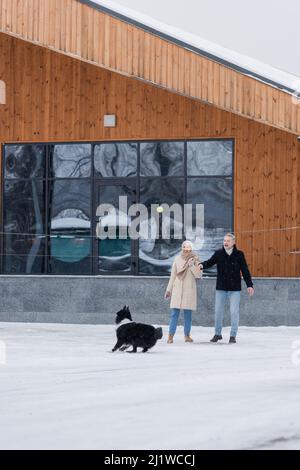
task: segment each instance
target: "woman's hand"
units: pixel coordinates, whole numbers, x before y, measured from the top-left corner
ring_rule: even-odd
[[[190,259],[192,260],[189,260],[188,264],[190,268],[191,267],[194,265],[194,258]]]
[[[171,293],[168,291],[166,291],[164,297],[166,298],[164,299],[169,299],[171,297]]]

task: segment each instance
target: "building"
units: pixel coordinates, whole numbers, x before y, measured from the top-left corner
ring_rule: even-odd
[[[245,252],[254,277],[292,279],[293,293],[300,273],[300,141],[300,100],[288,81],[269,71],[265,75],[207,51],[181,37],[104,7],[98,0],[28,0],[0,2],[0,75],[1,209],[2,218],[1,269],[3,283],[17,274],[24,283],[27,275],[48,276],[69,275],[103,276],[103,286],[107,276],[133,276],[132,285],[144,277],[168,275],[173,258],[180,248],[181,240],[140,240],[122,239],[101,241],[97,237],[98,203],[115,203],[119,196],[126,195],[131,203],[143,202],[148,208],[152,204],[204,204],[205,242],[199,252],[204,259],[217,247],[226,231],[234,231],[240,248]],[[300,297],[291,297],[296,310],[300,305]]]

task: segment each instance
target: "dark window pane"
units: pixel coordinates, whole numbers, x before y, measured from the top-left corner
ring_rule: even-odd
[[[168,204],[169,207],[176,203],[182,207],[184,200],[184,179],[179,179],[175,180],[162,178],[160,179],[142,178],[140,190],[140,202],[147,206],[148,212],[149,222],[141,220],[141,237],[139,243],[139,271],[141,274],[164,275],[169,275],[174,257],[180,252],[181,248],[183,232],[183,222],[182,218],[176,222],[176,228],[178,231],[180,238],[175,238],[174,231],[175,225],[173,213],[167,214],[165,211],[162,216],[151,217],[151,204]],[[163,220],[167,227],[170,227],[170,236],[165,236],[162,230],[162,224]],[[151,238],[147,232],[152,226],[153,232],[159,236]]]
[[[203,141],[199,142],[187,142],[187,172],[188,176],[215,175],[226,175],[230,176],[232,173],[232,154],[233,150],[232,145],[232,141]]]
[[[202,260],[206,260],[212,255],[214,251],[222,246],[223,238],[226,232],[232,231],[232,178],[188,178],[187,189],[187,203],[193,204],[193,224],[195,229],[196,204],[204,204],[204,243],[197,246],[197,240],[189,237],[195,244],[195,248],[199,253]],[[215,268],[212,268],[212,273],[215,273]]]
[[[4,240],[4,272],[8,274],[18,274],[43,273],[44,269],[45,230],[44,183],[43,181],[34,179],[30,181],[10,181],[6,180],[4,184],[4,229],[5,233]]]
[[[98,185],[97,204],[110,204],[114,210],[113,212],[100,216],[98,222],[104,232],[109,228],[113,236],[106,239],[99,239],[98,244],[98,259],[97,270],[101,273],[108,273],[113,272],[118,273],[131,272],[131,261],[132,242],[128,232],[130,222],[130,218],[127,214],[127,210],[135,200],[135,192],[133,186],[129,186],[125,185]],[[119,196],[127,197],[127,208],[123,210],[119,205]],[[120,237],[120,230],[122,227],[122,232]]]
[[[46,147],[41,144],[32,145],[28,144],[26,145],[9,145],[5,146],[5,169],[4,174],[5,178],[36,178],[45,176],[46,160]]]
[[[51,221],[50,254],[49,268],[51,273],[70,274],[87,274],[91,272],[91,233],[90,210],[90,180],[75,180],[55,180],[52,184],[50,191]]]
[[[67,145],[54,145],[51,149],[51,173],[52,177],[89,177],[91,174],[91,151],[92,147],[91,144],[71,144]]]
[[[147,143],[142,143],[140,147],[141,156],[140,173],[143,176],[183,176],[184,170],[184,142],[149,142]]]
[[[94,158],[95,176],[100,177],[125,177],[136,176],[137,172],[137,143],[110,143],[108,144],[101,144],[95,145],[94,152]]]

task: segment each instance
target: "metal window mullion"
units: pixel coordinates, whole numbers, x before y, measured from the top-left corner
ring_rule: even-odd
[[[46,145],[46,165],[45,186],[45,194],[44,198],[45,208],[45,222],[44,220],[45,226],[44,230],[45,240],[45,254],[44,273],[48,275],[49,261],[49,257],[48,259],[49,253],[50,232],[49,227],[49,197],[48,190],[49,186],[48,182],[49,176],[49,145]]]
[[[94,191],[95,193],[95,185],[94,176],[95,178],[94,161],[95,143],[93,143],[92,146],[91,170],[90,180],[91,188],[90,195],[91,199],[90,202],[91,212],[90,217],[91,225],[90,223],[91,229],[91,274],[96,276],[96,245],[97,241],[96,236],[96,217],[95,196]]]
[[[4,205],[5,199],[4,168],[4,152],[5,146],[1,145],[0,151],[1,157],[1,164],[2,162],[1,169],[1,198],[2,196],[1,205],[1,216],[0,214],[1,219],[0,221],[2,229],[1,232],[0,245],[1,249],[0,264],[0,271],[2,275],[4,271],[4,235],[5,237],[4,230]]]

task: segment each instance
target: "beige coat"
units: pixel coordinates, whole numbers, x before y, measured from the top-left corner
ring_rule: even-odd
[[[201,277],[201,273],[199,271],[197,267],[193,266],[188,268],[186,275],[182,281],[177,276],[177,272],[181,270],[185,263],[185,259],[180,255],[175,257],[173,264],[170,279],[166,291],[169,291],[171,294],[171,299],[170,308],[175,308],[197,310],[197,292],[196,279]]]

